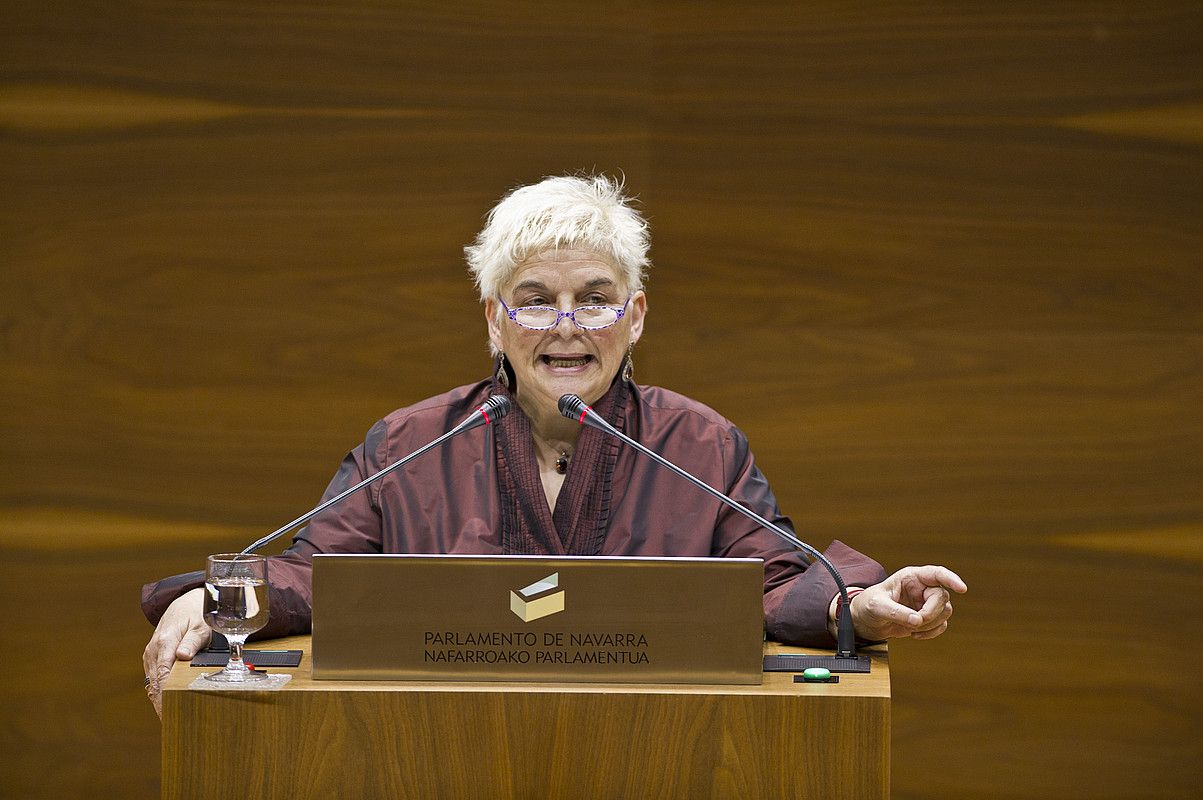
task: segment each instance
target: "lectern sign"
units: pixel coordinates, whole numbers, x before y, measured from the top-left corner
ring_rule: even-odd
[[[320,555],[313,557],[313,675],[319,679],[490,680],[710,683],[761,683],[763,563],[758,559],[645,558],[516,556]]]

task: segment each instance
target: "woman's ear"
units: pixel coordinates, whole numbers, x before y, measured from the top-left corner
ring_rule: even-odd
[[[502,336],[501,327],[498,321],[498,304],[495,298],[490,298],[485,299],[484,308],[484,312],[490,341],[497,352],[504,352],[504,348],[502,342]]]
[[[647,312],[647,302],[645,292],[639,291],[632,296],[628,312],[630,320],[630,342],[633,346],[642,335],[645,317]]]

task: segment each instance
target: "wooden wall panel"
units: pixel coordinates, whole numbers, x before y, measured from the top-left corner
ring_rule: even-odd
[[[343,453],[380,414],[485,373],[484,328],[460,255],[494,199],[516,183],[574,169],[622,170],[653,221],[649,332],[637,351],[638,376],[707,401],[745,428],[787,511],[815,544],[839,537],[892,565],[943,560],[971,583],[948,637],[893,648],[895,797],[1176,797],[1199,785],[1201,691],[1186,669],[1200,656],[1203,441],[1203,235],[1203,14],[1194,3],[930,5],[669,3],[656,6],[515,3],[442,6],[68,3],[9,5],[0,10],[0,588],[7,639],[22,653],[0,688],[0,785],[29,797],[156,794],[158,728],[138,689],[140,650],[149,632],[135,608],[142,581],[199,565],[205,553],[237,546],[309,507]]]

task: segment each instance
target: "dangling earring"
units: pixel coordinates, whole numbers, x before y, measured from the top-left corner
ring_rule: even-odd
[[[622,370],[621,376],[623,381],[629,383],[633,381],[634,366],[633,363],[633,342],[628,345],[628,352]]]
[[[501,352],[499,359],[499,366],[496,377],[499,384],[508,390],[511,388],[509,375],[508,373],[505,354]]]

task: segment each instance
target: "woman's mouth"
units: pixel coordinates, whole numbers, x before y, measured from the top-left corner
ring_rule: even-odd
[[[592,355],[545,355],[540,356],[543,363],[554,369],[567,369],[584,366],[593,360]]]

